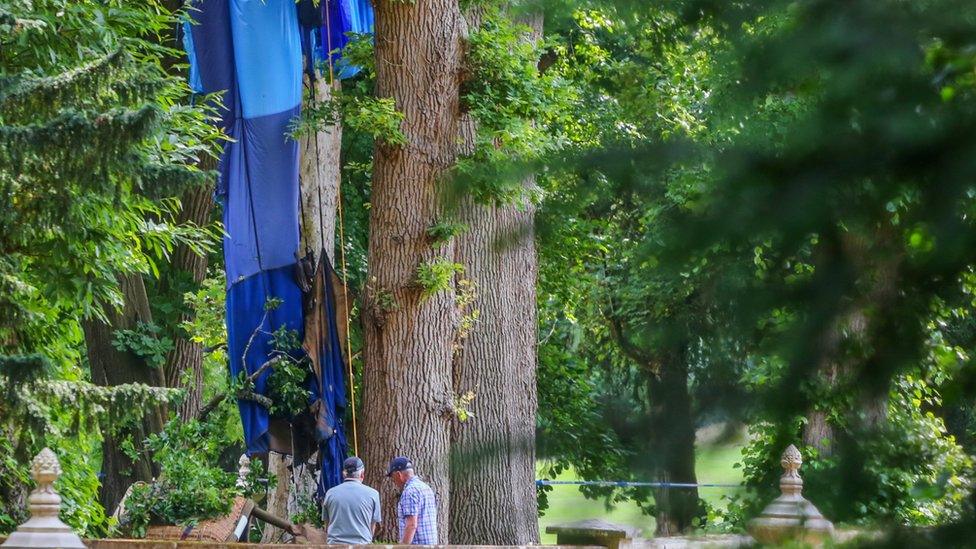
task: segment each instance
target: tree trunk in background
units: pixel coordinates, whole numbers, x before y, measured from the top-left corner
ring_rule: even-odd
[[[695,422],[692,414],[691,397],[688,388],[688,372],[686,351],[663,354],[657,372],[648,372],[648,389],[650,396],[650,443],[651,455],[647,456],[654,471],[654,481],[681,483],[697,483],[695,468]],[[704,514],[697,488],[661,488],[654,490],[656,513],[656,536],[670,536],[686,532],[694,526],[693,519]]]
[[[461,219],[469,229],[457,239],[457,259],[465,268],[465,278],[472,283],[476,298],[462,314],[478,313],[475,324],[461,342],[454,364],[454,390],[459,396],[471,391],[476,395],[469,407],[472,417],[464,422],[455,422],[452,430],[451,517],[452,543],[463,544],[522,545],[539,542],[535,472],[536,363],[537,331],[536,291],[537,265],[533,228],[535,207],[529,202],[501,206],[476,204],[469,199],[461,206]],[[460,134],[463,152],[472,152],[476,128],[471,117],[463,117]],[[541,39],[542,16],[526,21],[535,32],[531,40]],[[466,16],[471,30],[479,26],[478,13],[472,9]],[[529,177],[524,183],[527,189],[535,188],[535,177]]]
[[[433,260],[455,261],[453,243],[434,249],[425,231],[439,220],[438,190],[444,176],[455,163],[462,31],[465,25],[456,0],[420,0],[410,3],[382,0],[375,2],[376,96],[394,99],[397,108],[405,117],[401,125],[408,143],[401,147],[377,142],[373,170],[368,258],[369,273],[364,294],[364,385],[362,437],[368,484],[380,487],[384,521],[377,535],[378,540],[397,539],[395,487],[382,476],[386,462],[397,454],[413,458],[418,474],[426,480],[437,494],[439,543],[448,543],[450,422],[453,416],[451,363],[453,345],[459,313],[452,288],[423,297],[417,281],[418,266]]]
[[[844,349],[852,342],[856,345],[865,345],[869,327],[868,317],[859,309],[839,319],[824,339],[825,358],[819,369],[820,380],[829,390],[853,370],[852,358],[844,356]],[[803,428],[802,436],[803,444],[817,449],[820,456],[829,456],[833,453],[832,442],[835,436],[834,427],[828,420],[826,411],[815,408],[807,412],[807,421]],[[854,415],[855,422],[860,428],[875,429],[884,425],[887,420],[888,397],[886,393],[876,394],[862,393],[859,397],[855,410],[847,411]]]
[[[535,419],[537,403],[535,381],[537,332],[535,292],[537,265],[532,228],[534,209],[531,205],[492,207],[467,204],[462,218],[471,230],[457,241],[457,258],[466,268],[465,277],[472,282],[476,296],[468,311],[478,311],[477,321],[463,341],[454,368],[455,393],[461,395],[471,390],[476,395],[469,407],[472,417],[464,422],[456,422],[453,427],[451,501],[452,542],[460,544],[522,545],[538,542],[537,498],[535,486]]]
[[[195,342],[180,328],[174,328],[173,348],[167,356],[165,369],[166,385],[170,387],[180,387],[186,389],[186,397],[180,405],[178,411],[179,417],[184,420],[196,417],[202,405],[204,380],[203,363],[203,346]],[[202,226],[210,222],[213,200],[213,187],[208,185],[191,188],[184,192],[181,201],[182,208],[177,222],[182,224],[187,222]],[[208,258],[197,254],[184,245],[178,245],[174,251],[169,269],[166,274],[167,278],[177,277],[185,272],[196,286],[205,279],[208,265]],[[207,158],[199,165],[202,170],[216,170],[216,159]],[[179,285],[168,284],[164,278],[161,289],[163,293],[182,290]],[[190,321],[195,313],[191,311],[184,311],[180,318],[181,322]],[[172,296],[176,300],[182,300],[182,296]]]
[[[135,329],[139,322],[151,322],[151,317],[145,287],[140,274],[123,275],[119,279],[125,305],[121,311],[110,309],[105,311],[109,324],[96,319],[90,319],[82,322],[93,384],[111,386],[127,383],[140,383],[158,387],[164,385],[162,370],[151,367],[134,354],[117,350],[112,344],[115,331],[122,329]],[[130,435],[137,448],[148,434],[160,431],[165,420],[165,409],[155,408],[147,411],[144,419],[125,432],[115,433],[104,433],[103,440],[102,483],[100,491],[100,500],[107,513],[112,513],[131,482],[148,481],[154,477],[151,462],[144,458],[133,463],[119,447],[126,435]]]

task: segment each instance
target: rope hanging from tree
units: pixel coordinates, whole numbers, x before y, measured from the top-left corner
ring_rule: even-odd
[[[337,182],[337,202],[339,237],[339,247],[342,270],[342,282],[344,295],[347,296],[343,301],[346,327],[345,334],[346,340],[347,364],[349,380],[349,388],[353,450],[355,455],[359,455],[356,408],[354,371],[352,365],[351,336],[350,330],[351,324],[348,301],[348,273],[345,249],[344,222],[341,188],[342,184],[341,169]],[[326,54],[329,68],[329,83],[330,89],[334,90],[335,80],[335,75],[332,52],[328,50]],[[328,45],[332,43],[330,17],[325,18]],[[318,147],[318,140],[316,135],[315,139],[316,147]]]

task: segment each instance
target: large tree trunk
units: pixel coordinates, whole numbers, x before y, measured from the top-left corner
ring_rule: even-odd
[[[173,339],[173,348],[168,354],[165,367],[166,385],[170,387],[180,387],[186,390],[186,396],[179,406],[178,414],[181,419],[186,420],[197,416],[202,405],[204,379],[203,364],[203,346],[191,339],[190,334],[184,334],[181,329],[176,329]],[[167,283],[171,280],[178,280],[185,274],[195,285],[199,285],[205,278],[209,259],[204,255],[197,255],[186,245],[178,245],[174,251],[170,267],[162,283],[161,291],[167,293],[178,292],[182,289],[179,284]],[[202,226],[209,223],[213,204],[213,189],[211,184],[192,188],[184,192],[181,202],[182,208],[178,219],[179,223],[191,223]],[[216,169],[216,161],[208,158],[199,166],[205,170]],[[185,311],[180,318],[181,322],[190,321],[195,313],[191,311]],[[170,296],[180,300],[182,296]]]
[[[452,543],[466,544],[522,545],[539,542],[535,481],[535,423],[537,399],[535,381],[537,336],[536,293],[537,264],[533,228],[535,206],[528,200],[521,204],[481,205],[467,199],[461,208],[461,218],[469,230],[457,240],[457,258],[474,293],[474,300],[463,313],[476,321],[468,334],[460,341],[454,367],[454,393],[461,395],[471,391],[476,396],[470,405],[471,419],[454,424],[452,435],[451,518]],[[465,117],[460,128],[462,152],[472,151],[476,129],[473,119]],[[536,33],[527,39],[541,39],[542,16],[528,22]],[[479,24],[477,10],[470,11],[466,17],[472,30]],[[535,187],[534,176],[523,182],[528,190]]]
[[[846,380],[854,369],[851,357],[845,356],[847,348],[853,345],[865,345],[869,327],[868,317],[861,310],[857,309],[838,320],[823,339],[824,359],[818,369],[818,374],[827,391],[834,390],[835,385]],[[802,436],[803,444],[815,448],[820,456],[827,457],[833,454],[832,443],[835,437],[835,426],[830,423],[826,411],[815,406],[807,413],[807,421],[803,428]],[[864,392],[859,395],[855,409],[847,411],[861,429],[876,429],[882,427],[887,421],[888,395],[883,392],[875,394]]]
[[[276,478],[277,482],[267,493],[266,509],[274,515],[285,518],[289,517],[287,504],[291,490],[292,479],[291,470],[292,456],[286,455],[272,451],[268,453],[267,471]],[[262,544],[284,543],[284,530],[269,524],[265,524],[261,540]]]
[[[433,260],[454,261],[454,244],[433,248],[426,229],[439,221],[438,189],[456,157],[459,76],[463,22],[456,0],[420,0],[410,3],[382,0],[376,2],[375,49],[377,74],[376,96],[393,99],[405,118],[401,126],[408,142],[402,146],[376,145],[372,185],[368,258],[369,272],[364,305],[364,353],[363,444],[368,483],[381,488],[384,522],[376,539],[389,540],[397,538],[395,505],[397,497],[391,484],[382,477],[384,465],[394,455],[406,455],[413,459],[419,474],[426,479],[437,494],[439,543],[448,543],[450,422],[453,416],[451,367],[453,343],[459,314],[452,289],[438,291],[425,298],[417,281],[418,267]]]
[[[686,352],[663,353],[657,372],[648,372],[648,390],[651,401],[650,412],[650,458],[655,480],[664,482],[697,484],[695,468],[695,426],[688,387],[688,373]],[[656,513],[656,536],[670,536],[685,532],[694,526],[693,519],[702,515],[703,511],[697,488],[660,488],[654,490]]]
[[[87,348],[87,353],[93,383],[104,386],[112,386],[127,383],[140,383],[155,386],[163,386],[162,370],[151,367],[141,358],[131,353],[117,350],[112,344],[115,331],[122,329],[136,329],[138,322],[151,322],[151,317],[143,279],[138,273],[120,276],[120,286],[123,293],[125,305],[121,311],[110,309],[104,311],[109,324],[93,318],[82,322]],[[138,448],[148,434],[160,431],[165,420],[165,410],[158,407],[147,411],[142,421],[120,433],[107,432],[103,434],[102,484],[100,491],[100,500],[108,513],[112,512],[131,483],[137,481],[150,481],[154,476],[151,462],[145,457],[133,463],[121,449],[121,442],[128,434]]]
[[[467,204],[464,218],[471,231],[459,239],[457,254],[477,295],[466,314],[477,311],[477,320],[461,345],[454,369],[455,393],[462,394],[471,391],[476,395],[469,407],[472,418],[455,424],[453,430],[451,501],[452,542],[463,544],[522,545],[538,542],[538,533],[534,446],[536,403],[535,371],[537,334],[535,289],[537,266],[534,241],[531,230],[534,209],[531,205],[485,206]]]

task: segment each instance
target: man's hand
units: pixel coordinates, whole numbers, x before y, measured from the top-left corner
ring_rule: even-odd
[[[400,544],[405,545],[411,545],[417,529],[418,523],[418,516],[415,515],[405,517],[405,525],[402,539],[400,540]]]

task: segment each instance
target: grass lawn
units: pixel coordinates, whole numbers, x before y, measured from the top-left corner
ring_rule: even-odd
[[[601,519],[611,522],[641,528],[644,536],[652,537],[654,530],[654,518],[642,514],[639,508],[631,502],[617,504],[611,509],[607,509],[603,501],[587,499],[580,492],[578,486],[554,486],[549,495],[549,508],[539,520],[541,542],[545,544],[554,544],[556,540],[554,535],[545,534],[545,528],[550,525],[586,519]],[[741,469],[733,468],[733,464],[740,460],[740,452],[745,443],[742,439],[734,442],[720,445],[699,445],[696,457],[696,471],[699,483],[738,484],[742,479]],[[714,507],[722,505],[721,496],[738,491],[732,488],[713,488],[703,487],[698,490],[701,497]],[[576,480],[575,472],[570,470],[563,473],[557,480]]]

